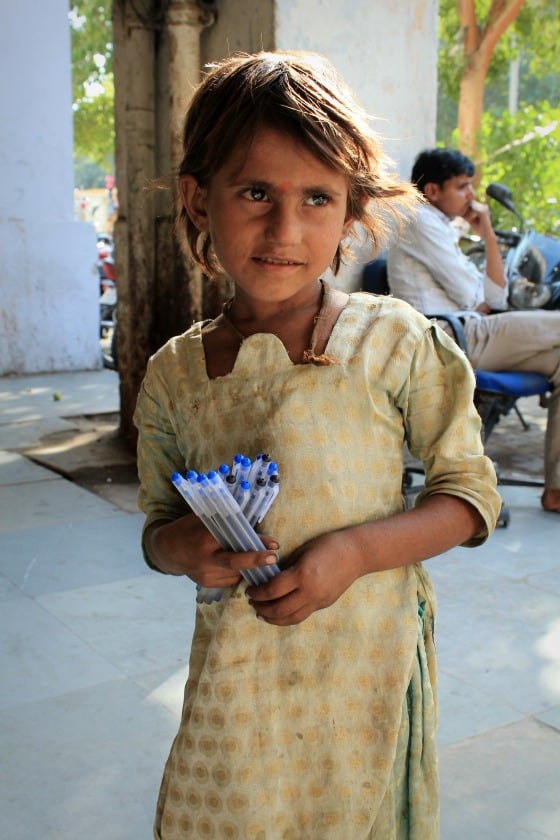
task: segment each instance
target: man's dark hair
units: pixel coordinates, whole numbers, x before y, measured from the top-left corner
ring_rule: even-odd
[[[426,183],[434,183],[442,187],[444,182],[457,175],[466,175],[470,177],[474,175],[475,167],[472,161],[466,156],[457,150],[446,148],[436,148],[423,150],[417,157],[414,163],[411,175],[411,181],[422,193]]]

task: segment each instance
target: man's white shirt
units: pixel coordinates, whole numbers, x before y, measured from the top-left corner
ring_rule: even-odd
[[[446,216],[433,205],[425,204],[418,208],[416,215],[388,250],[388,277],[391,294],[410,303],[416,309],[426,314],[466,311],[473,312],[479,304],[486,302],[492,310],[502,310],[507,308],[507,286],[500,287],[478,269],[459,248],[457,231]]]

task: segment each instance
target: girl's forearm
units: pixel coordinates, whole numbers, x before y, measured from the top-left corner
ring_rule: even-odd
[[[157,520],[149,525],[144,532],[142,542],[145,557],[150,567],[165,574],[177,575],[181,575],[185,573],[182,565],[174,560],[175,554],[165,537],[165,526],[171,525],[171,520]]]
[[[466,541],[482,531],[484,524],[482,517],[472,505],[460,498],[445,494],[438,494],[427,498],[417,507],[384,519],[355,526],[351,530],[357,551],[359,575],[401,567],[430,558]]]

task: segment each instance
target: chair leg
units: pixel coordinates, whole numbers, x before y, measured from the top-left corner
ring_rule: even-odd
[[[509,526],[511,516],[509,509],[502,503],[499,515],[496,524],[496,528],[504,528]]]
[[[517,403],[513,404],[513,409],[519,419],[521,424],[525,431],[529,430],[530,426],[524,418],[520,410],[517,405]]]

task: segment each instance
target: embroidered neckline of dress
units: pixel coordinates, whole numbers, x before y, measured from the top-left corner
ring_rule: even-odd
[[[338,364],[337,360],[330,356],[324,353],[317,355],[315,349],[319,336],[322,332],[324,323],[330,314],[332,299],[332,289],[325,281],[321,279],[322,292],[320,308],[314,317],[312,330],[309,348],[304,351],[301,364],[311,364],[322,366]],[[238,328],[232,320],[229,313],[234,299],[232,296],[223,304],[221,316],[224,322],[233,332],[242,344],[250,336],[245,336]]]

